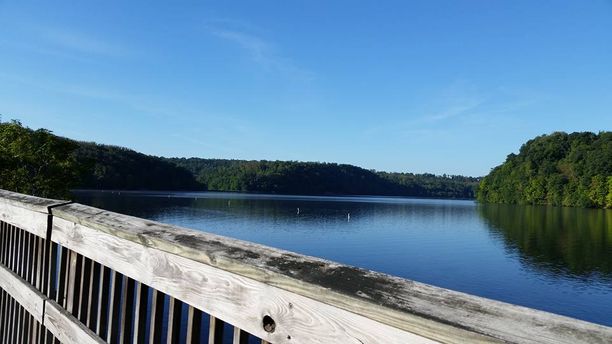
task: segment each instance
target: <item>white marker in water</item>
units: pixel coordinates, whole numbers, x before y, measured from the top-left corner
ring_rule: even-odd
[[[347,221],[350,221],[351,215],[350,217],[350,213],[348,213],[347,216]]]
[[[300,209],[298,206],[297,211],[297,215],[301,214],[300,213]]]

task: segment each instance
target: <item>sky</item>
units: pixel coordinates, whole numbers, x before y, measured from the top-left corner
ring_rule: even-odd
[[[17,119],[33,129],[42,127],[71,138],[128,147],[149,154],[166,156],[339,162],[385,171],[483,176],[532,137],[556,131],[599,131],[612,129],[612,0],[406,1],[292,1],[50,1],[0,1],[0,112],[3,120]]]

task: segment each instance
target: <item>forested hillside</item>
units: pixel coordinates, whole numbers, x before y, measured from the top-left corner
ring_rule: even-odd
[[[255,161],[189,158],[174,158],[168,160],[191,171],[208,190],[230,191],[263,192],[286,194],[321,195],[329,194],[411,196],[428,197],[465,198],[474,198],[478,179],[469,177],[455,176],[438,176],[430,174],[391,173],[371,171],[352,165],[329,163],[283,161]]]
[[[86,142],[78,142],[78,147],[74,153],[76,158],[83,166],[80,180],[76,187],[90,189],[150,190],[199,190],[203,189],[190,172],[158,157],[146,155],[126,148]]]
[[[0,188],[47,197],[67,197],[70,189],[160,190],[207,190],[309,195],[376,195],[454,198],[474,198],[478,179],[469,177],[426,174],[396,173],[377,172],[346,164],[285,161],[256,161],[186,158],[164,158],[146,155],[126,148],[72,140],[56,136],[44,129],[34,131],[16,122],[0,123]]]
[[[560,205],[564,206],[612,208],[612,132],[601,132],[597,134],[588,132],[570,133],[557,132],[552,134],[540,136],[525,143],[520,149],[519,154],[510,154],[502,165],[495,168],[481,181],[477,197],[479,201],[495,203],[538,204]]]

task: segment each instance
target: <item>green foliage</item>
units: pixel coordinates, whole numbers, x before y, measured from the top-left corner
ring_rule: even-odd
[[[75,186],[79,188],[92,189],[144,190],[202,190],[203,186],[198,183],[190,172],[160,158],[139,153],[129,149],[120,147],[83,142],[79,142],[75,155],[83,167],[79,183]]]
[[[50,132],[42,129],[34,131],[24,127],[19,122],[1,123],[0,142],[0,188],[47,197],[66,196],[71,188],[92,189],[138,190],[207,190],[309,195],[379,195],[454,198],[473,198],[479,179],[470,177],[423,174],[378,172],[344,164],[285,161],[252,161],[190,158],[176,158],[170,159],[146,155],[126,148],[75,141],[55,136]]]
[[[497,203],[540,204],[581,207],[612,207],[612,182],[612,132],[601,132],[597,134],[586,132],[570,134],[559,132],[541,136],[527,142],[522,146],[518,155],[510,154],[503,164],[493,169],[489,175],[482,179],[477,194],[477,199],[482,202]]]
[[[372,171],[350,165],[343,164],[285,161],[254,161],[192,158],[174,158],[168,160],[191,171],[208,190],[275,193],[282,194],[317,195],[333,194],[338,195],[382,195],[460,198],[473,198],[478,179],[459,176],[438,176],[431,174],[391,173]]]
[[[45,197],[66,197],[69,192],[69,188],[77,182],[78,166],[72,152],[78,147],[73,141],[55,136],[49,131],[41,129],[35,131],[25,127],[18,121],[0,123],[0,188],[22,193]]]

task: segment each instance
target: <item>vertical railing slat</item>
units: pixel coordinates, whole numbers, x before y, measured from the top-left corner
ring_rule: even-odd
[[[109,294],[110,292],[110,283],[111,273],[110,269],[103,266],[101,266],[100,281],[98,304],[97,318],[96,333],[104,339],[106,339],[108,324]]]
[[[123,276],[119,273],[113,270],[112,272],[109,302],[109,316],[107,334],[107,342],[112,344],[117,343],[120,326],[121,295],[121,290],[123,282]]]
[[[90,284],[92,265],[92,261],[86,257],[82,257],[80,280],[79,284],[80,286],[78,303],[79,303],[77,318],[83,323],[85,324],[87,321],[88,312],[89,308],[89,294]]]
[[[224,326],[224,322],[218,319],[212,315],[210,315],[209,335],[209,339],[208,343],[211,344],[223,344]]]
[[[178,344],[180,337],[180,330],[182,311],[182,303],[171,296],[169,300],[169,305],[167,325],[168,334],[167,335],[167,344]]]
[[[149,287],[139,282],[136,282],[135,292],[135,296],[134,327],[134,332],[133,343],[144,343],[146,335],[146,326],[148,307],[148,301]]]
[[[134,316],[134,291],[135,283],[133,279],[124,276],[121,294],[122,295],[121,308],[121,313],[120,336],[119,343],[130,343],[133,335],[133,328],[132,324]]]
[[[152,294],[150,322],[149,328],[150,332],[149,337],[149,343],[154,344],[161,343],[162,339],[162,328],[164,308],[164,300],[165,296],[163,293],[153,289]]]
[[[248,344],[249,334],[246,332],[235,326],[234,325],[233,344]]]
[[[101,274],[100,272],[101,268],[100,264],[92,260],[92,271],[89,282],[88,307],[88,314],[87,319],[85,323],[87,327],[94,331],[96,330],[97,316],[99,304],[99,295]]]
[[[187,325],[186,344],[193,344],[200,343],[201,332],[202,312],[198,309],[192,306],[189,306],[188,315]]]

